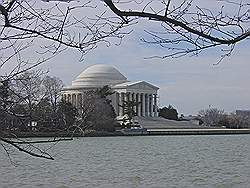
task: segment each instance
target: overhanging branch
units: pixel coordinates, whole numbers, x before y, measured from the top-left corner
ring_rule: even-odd
[[[44,152],[42,154],[38,154],[34,152],[28,150],[21,147],[16,143],[8,139],[1,137],[0,136],[0,141],[4,142],[11,145],[20,151],[28,154],[35,157],[48,159],[53,160],[55,159],[50,155],[48,153]]]
[[[127,24],[129,22],[123,17],[133,17],[148,18],[151,20],[164,22],[176,26],[180,27],[188,32],[202,37],[216,43],[223,44],[231,45],[243,40],[250,36],[250,30],[248,30],[240,35],[232,39],[226,39],[215,37],[211,35],[205,33],[201,31],[194,29],[190,27],[186,24],[175,19],[170,18],[166,16],[144,12],[132,11],[123,11],[118,9],[111,0],[104,0],[104,1],[109,8],[117,15],[123,19]]]

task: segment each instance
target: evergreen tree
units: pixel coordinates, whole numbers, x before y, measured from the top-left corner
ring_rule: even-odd
[[[176,109],[171,105],[167,106],[169,107],[164,107],[159,110],[159,116],[167,119],[174,120],[178,120],[178,113]]]

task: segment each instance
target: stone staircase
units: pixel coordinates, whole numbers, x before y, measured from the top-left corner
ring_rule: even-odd
[[[205,128],[207,129],[209,127],[200,126],[202,125],[197,125],[193,123],[190,121],[181,121],[169,120],[164,118],[158,117],[134,117],[135,121],[138,121],[140,125],[144,127],[144,128],[151,129],[201,129]]]

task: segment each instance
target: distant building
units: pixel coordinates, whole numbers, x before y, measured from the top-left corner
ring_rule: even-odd
[[[180,121],[189,121],[193,124],[197,125],[201,125],[203,123],[200,117],[191,115],[185,116],[182,114],[181,115],[179,118]]]
[[[236,110],[236,115],[248,117],[250,118],[250,110]]]
[[[98,64],[89,67],[86,69],[73,81],[71,86],[64,87],[62,91],[62,95],[63,99],[70,102],[77,107],[80,103],[82,97],[82,93],[87,91],[96,89],[101,88],[106,85],[110,87],[114,93],[110,97],[113,106],[117,115],[122,117],[124,114],[123,109],[118,105],[122,105],[123,101],[134,100],[141,103],[134,109],[138,116],[149,117],[158,117],[158,101],[157,93],[159,88],[147,82],[143,81],[128,81],[126,77],[120,73],[117,69],[109,65],[102,64]]]

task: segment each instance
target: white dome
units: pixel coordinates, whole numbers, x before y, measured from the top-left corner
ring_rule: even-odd
[[[127,78],[120,73],[117,69],[109,65],[101,64],[96,64],[98,65],[94,65],[87,68],[72,82],[72,86],[81,87],[101,87],[107,85],[111,85],[109,86],[116,84],[123,83],[127,81]]]

